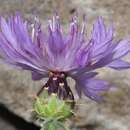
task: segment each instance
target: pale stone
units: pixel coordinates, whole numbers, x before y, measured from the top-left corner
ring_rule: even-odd
[[[0,14],[3,15],[10,14],[16,10],[22,11],[24,15],[27,19],[33,18],[36,13],[41,19],[41,21],[47,21],[46,19],[50,16],[54,9],[58,10],[63,19],[63,24],[66,24],[70,17],[73,12],[77,10],[78,14],[87,14],[88,18],[88,26],[91,25],[97,16],[102,16],[105,20],[107,24],[113,21],[116,29],[116,34],[117,38],[126,37],[130,36],[130,4],[129,0],[108,0],[110,1],[102,0],[42,0],[27,0],[26,2],[23,0],[0,0]],[[116,71],[109,69],[99,69],[100,75],[97,77],[99,78],[108,80],[113,86],[108,93],[104,95],[106,99],[106,102],[100,103],[96,103],[86,98],[80,101],[79,105],[77,107],[77,116],[73,119],[71,123],[73,127],[85,127],[89,129],[91,125],[94,130],[130,130],[130,101],[129,103],[130,95],[130,69],[123,71]],[[30,122],[34,121],[32,118],[32,106],[34,98],[36,93],[39,89],[46,81],[41,81],[35,82],[31,80],[31,74],[26,71],[16,70],[14,67],[13,69],[7,65],[0,63],[0,103],[4,104],[9,110],[17,114],[25,119]],[[72,80],[69,80],[70,83],[73,83]],[[129,59],[130,55],[125,59]]]

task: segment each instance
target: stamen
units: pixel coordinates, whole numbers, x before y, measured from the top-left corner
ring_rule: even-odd
[[[63,73],[62,72],[61,77],[65,77],[65,74]]]
[[[57,79],[57,77],[53,77],[53,80],[56,81]]]
[[[56,30],[55,29],[56,22],[55,19],[56,21],[55,17],[56,16],[53,16],[52,25],[52,31]]]
[[[57,96],[57,94],[55,93],[50,94],[53,96]]]
[[[35,31],[34,24],[31,25],[32,29],[32,39],[34,42],[34,37]]]
[[[52,20],[48,20],[49,26],[49,27],[51,30],[52,32],[53,29]]]
[[[59,86],[62,87],[64,86],[64,83],[59,83]]]
[[[53,76],[53,73],[51,72],[49,72],[49,76]]]
[[[44,86],[46,87],[43,89],[48,90],[48,87]]]
[[[70,100],[72,101],[71,105],[73,108],[75,103],[74,101],[74,97],[72,92],[69,86],[68,85],[66,77],[67,79],[67,75],[63,72],[50,72],[49,75],[50,75],[48,80],[46,84],[42,87],[38,93],[39,96],[45,88],[46,91],[47,89],[48,94],[51,95],[56,95],[62,100]]]

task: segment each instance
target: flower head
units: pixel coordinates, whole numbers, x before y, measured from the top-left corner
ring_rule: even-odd
[[[47,30],[43,32],[41,25],[37,17],[35,20],[35,23],[30,25],[27,21],[23,20],[19,13],[14,16],[10,16],[7,20],[1,16],[0,21],[0,26],[1,30],[0,35],[0,54],[3,58],[5,62],[22,68],[23,69],[31,71],[33,80],[39,80],[45,77],[49,77],[47,83],[42,87],[48,89],[49,94],[53,93],[57,93],[60,98],[65,99],[69,99],[74,100],[73,94],[67,82],[66,78],[69,76],[73,78],[76,82],[76,89],[80,97],[82,93],[83,93],[92,99],[99,101],[103,98],[97,94],[100,92],[109,89],[109,84],[105,81],[94,78],[99,73],[95,72],[97,68],[107,67],[119,70],[122,69],[126,69],[130,67],[130,63],[123,60],[121,58],[128,54],[130,50],[130,39],[119,40],[118,42],[115,42],[113,34],[113,26],[106,26],[102,18],[98,17],[93,27],[91,35],[88,39],[85,34],[85,22],[83,22],[82,27],[79,27],[76,16],[73,18],[70,24],[69,32],[67,34],[63,33],[60,23],[59,16],[55,15],[52,20],[49,20],[48,23]],[[38,94],[42,93],[39,90]],[[30,31],[30,26],[32,28]]]
[[[57,130],[58,128],[62,128],[66,130],[70,130],[65,126],[65,121],[71,117],[74,113],[69,105],[70,104],[67,104],[64,100],[60,100],[57,96],[56,94],[48,95],[45,90],[44,93],[44,95],[40,97],[37,97],[33,107],[34,109],[35,114],[41,127],[42,127],[41,130]]]
[[[48,95],[44,93],[44,96],[42,97],[37,97],[35,102],[34,105],[34,111],[39,118],[39,119],[44,120],[49,119],[56,120],[56,119],[60,121],[64,121],[65,120],[73,115],[73,112],[71,108],[64,100],[60,100],[57,96],[58,95],[51,94],[53,95],[49,96]]]

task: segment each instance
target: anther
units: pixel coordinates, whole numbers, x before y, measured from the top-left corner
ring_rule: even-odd
[[[57,96],[57,94],[55,93],[51,93],[52,96]]]
[[[49,76],[53,76],[53,73],[51,72],[49,72]]]
[[[63,73],[62,72],[61,77],[65,77],[65,74]]]
[[[53,80],[56,81],[57,79],[57,77],[53,77]]]
[[[64,85],[64,83],[62,82],[58,84],[60,85],[58,86],[63,87]]]
[[[46,87],[43,89],[48,90],[48,87],[44,86]]]

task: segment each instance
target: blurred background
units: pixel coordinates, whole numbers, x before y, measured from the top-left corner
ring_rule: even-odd
[[[16,11],[20,11],[27,20],[33,20],[35,15],[39,16],[43,24],[43,26],[47,24],[47,20],[53,15],[54,11],[58,12],[62,19],[62,23],[64,26],[68,25],[72,15],[76,13],[79,15],[79,19],[82,19],[83,14],[86,14],[87,18],[87,22],[88,30],[92,29],[92,24],[97,17],[98,16],[102,16],[105,20],[106,24],[114,23],[115,29],[115,35],[117,39],[122,38],[130,37],[130,1],[128,0],[73,0],[0,0],[0,15],[5,16],[5,17],[15,12]],[[79,100],[81,101],[79,102],[85,105],[79,105],[76,109],[77,113],[77,117],[72,120],[69,124],[73,129],[86,130],[130,130],[130,73],[130,69],[123,71],[118,72],[110,69],[100,69],[100,74],[98,77],[106,80],[110,82],[114,87],[108,93],[104,94],[107,102],[100,103],[96,103],[92,101],[87,98]],[[15,69],[7,65],[0,63],[0,130],[36,130],[39,128],[32,124],[36,124],[32,117],[31,111],[32,111],[33,96],[38,90],[45,81],[41,81],[33,82],[31,79],[31,74],[26,71],[15,70]],[[69,78],[70,85],[74,86],[74,82]],[[126,59],[129,60],[130,56],[127,56]]]

